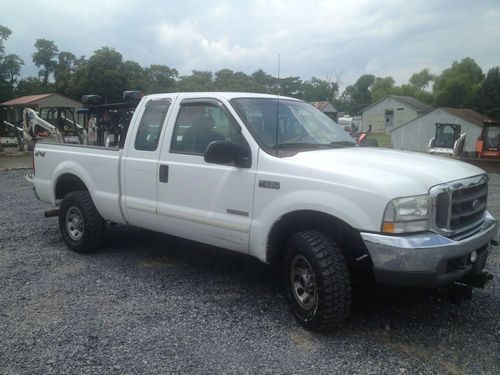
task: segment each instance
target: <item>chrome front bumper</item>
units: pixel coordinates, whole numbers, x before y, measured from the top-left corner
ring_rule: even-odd
[[[497,235],[497,222],[487,211],[484,216],[482,227],[478,232],[464,239],[456,240],[431,232],[405,236],[393,236],[374,233],[368,233],[362,232],[361,235],[373,263],[373,268],[376,281],[386,284],[405,286],[435,287],[453,283],[472,271],[483,268],[491,248],[490,242]],[[478,253],[478,259],[475,263],[470,263],[470,255],[474,250]]]

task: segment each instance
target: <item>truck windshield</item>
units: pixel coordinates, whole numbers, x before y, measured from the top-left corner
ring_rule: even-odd
[[[261,145],[269,149],[284,148],[291,149],[295,148],[302,149],[335,148],[355,146],[355,142],[337,123],[309,104],[299,101],[270,98],[238,98],[230,101],[247,127]]]

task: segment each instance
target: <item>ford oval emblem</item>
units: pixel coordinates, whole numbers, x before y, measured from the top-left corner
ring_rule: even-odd
[[[477,199],[473,201],[472,206],[473,209],[477,209],[479,207],[480,203],[481,202]]]

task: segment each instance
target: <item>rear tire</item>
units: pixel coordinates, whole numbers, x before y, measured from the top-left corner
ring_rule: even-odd
[[[327,330],[335,328],[341,325],[349,314],[351,299],[351,284],[349,272],[343,255],[339,247],[334,240],[324,233],[312,230],[299,232],[291,236],[287,243],[284,267],[284,276],[285,286],[288,303],[298,322],[307,329],[316,330]]]
[[[80,253],[90,253],[100,248],[105,234],[106,224],[104,220],[99,214],[91,198],[90,194],[86,191],[76,191],[66,194],[61,203],[59,213],[59,224],[61,233],[64,241],[70,250]]]

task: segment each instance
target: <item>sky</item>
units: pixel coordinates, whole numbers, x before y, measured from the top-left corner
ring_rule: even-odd
[[[398,84],[406,83],[412,74],[426,68],[437,74],[465,57],[472,57],[486,73],[489,68],[500,65],[500,0],[401,0],[331,0],[327,1],[281,0],[228,1],[224,0],[183,1],[137,0],[54,0],[24,1],[0,0],[0,24],[11,29],[12,34],[5,44],[6,52],[18,54],[25,62],[22,72],[23,77],[38,74],[32,61],[35,39],[42,38],[54,41],[60,51],[69,51],[76,55],[89,57],[102,46],[113,47],[123,55],[124,60],[134,60],[144,67],[154,64],[163,64],[177,69],[181,75],[189,75],[192,70],[206,70],[215,71],[225,68],[250,74],[260,68],[276,77],[278,73],[278,55],[280,62],[280,76],[298,76],[306,80],[314,77],[340,82],[341,87],[352,84],[363,74],[373,74],[381,77],[392,76]]]

